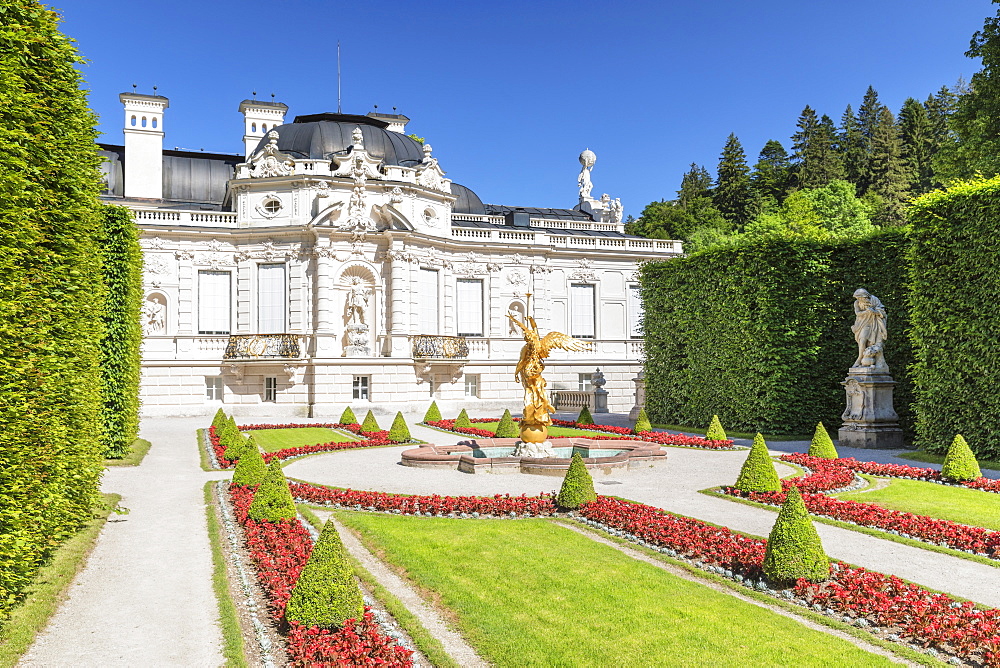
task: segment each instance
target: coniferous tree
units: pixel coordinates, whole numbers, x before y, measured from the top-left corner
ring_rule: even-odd
[[[1000,9],[996,15],[986,18],[982,29],[974,33],[966,57],[981,59],[982,69],[973,75],[968,90],[959,96],[948,126],[955,135],[954,141],[947,143],[936,160],[937,171],[946,179],[968,177],[980,171],[985,177],[1000,174]]]
[[[871,141],[871,180],[868,192],[876,206],[873,222],[880,225],[905,225],[905,203],[908,199],[907,176],[906,168],[902,153],[902,143],[898,127],[891,111],[883,106]]]
[[[817,118],[816,112],[807,106],[803,111],[797,124],[798,130],[792,137],[795,157],[798,163],[796,184],[800,187],[805,188],[823,187],[832,181],[844,178],[844,165],[838,149],[839,138],[832,121],[827,115]]]
[[[926,107],[913,97],[905,99],[899,114],[899,124],[903,158],[908,176],[907,183],[908,189],[913,195],[925,193],[933,189],[933,169],[931,161],[934,153],[934,138],[930,120]]]
[[[752,186],[758,199],[769,199],[779,205],[786,195],[791,185],[791,165],[788,154],[780,141],[770,139],[761,150],[750,177]]]
[[[931,149],[932,179],[932,187],[939,187],[943,185],[942,176],[939,172],[939,159],[942,149],[947,150],[955,140],[949,126],[950,119],[955,110],[958,96],[947,86],[943,86],[934,94],[929,96],[924,103],[931,131],[932,141]],[[958,85],[956,89],[962,89]]]
[[[710,174],[707,169],[703,166],[692,163],[688,171],[682,177],[680,189],[678,192],[678,201],[680,205],[685,207],[691,204],[693,199],[711,196],[712,179]]]
[[[866,194],[871,187],[873,178],[871,162],[872,154],[872,144],[879,122],[881,112],[884,107],[878,99],[878,95],[873,87],[869,85],[858,112],[858,125],[861,135],[861,144],[863,148],[865,164],[859,173],[855,182],[857,187],[859,196]]]
[[[752,194],[749,171],[744,150],[736,134],[730,134],[723,149],[718,167],[716,185],[713,195],[713,203],[732,228],[739,230],[748,222],[752,208]]]
[[[840,137],[840,148],[844,163],[845,171],[845,178],[855,186],[867,180],[868,168],[868,154],[860,123],[851,106],[849,104],[841,118]]]

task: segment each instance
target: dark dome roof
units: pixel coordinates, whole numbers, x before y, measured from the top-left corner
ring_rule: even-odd
[[[357,127],[361,126],[365,148],[373,157],[380,158],[388,165],[413,166],[423,161],[423,149],[420,143],[402,134],[385,129],[386,123],[366,116],[328,113],[296,117],[294,122],[274,127],[279,136],[277,145],[279,150],[295,158],[327,160],[337,156],[344,156],[352,145],[352,132]],[[265,136],[258,145],[256,150],[262,149],[270,140]]]
[[[470,189],[462,185],[452,182],[450,186],[451,190],[451,194],[458,197],[453,206],[453,213],[484,215],[486,214],[485,206],[478,196]]]

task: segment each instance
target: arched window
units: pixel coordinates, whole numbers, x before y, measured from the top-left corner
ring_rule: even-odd
[[[261,131],[263,132],[267,132],[267,126],[266,124],[262,124],[261,127]]]
[[[151,121],[152,128],[157,128],[157,123],[158,125],[157,118],[155,117],[153,117]]]
[[[251,132],[256,133],[257,131],[257,125],[256,123],[252,123],[251,128]]]
[[[144,127],[144,129],[147,125],[147,119],[145,116],[141,118],[141,127]]]
[[[132,115],[131,118],[131,123],[130,121],[131,126],[136,126],[137,122],[137,119],[135,115]]]

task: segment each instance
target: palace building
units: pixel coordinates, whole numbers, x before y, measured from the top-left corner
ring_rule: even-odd
[[[431,399],[475,407],[518,406],[523,391],[512,375],[524,339],[505,314],[533,315],[543,333],[554,329],[593,342],[586,353],[557,352],[546,362],[549,387],[563,406],[577,406],[593,394],[592,376],[600,368],[611,411],[627,411],[634,405],[634,378],[642,370],[641,307],[636,271],[640,262],[679,256],[682,243],[625,235],[620,200],[591,197],[594,153],[582,152],[575,208],[531,208],[483,203],[473,190],[451,180],[429,145],[405,135],[405,115],[313,113],[286,122],[286,104],[253,100],[242,101],[244,154],[214,154],[163,148],[168,98],[124,92],[124,145],[103,144],[105,200],[133,210],[145,257],[141,396],[146,416],[212,413],[220,404],[236,414],[301,415],[336,418],[346,404],[420,409]]]

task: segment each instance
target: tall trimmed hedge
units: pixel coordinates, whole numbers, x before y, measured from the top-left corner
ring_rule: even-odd
[[[919,389],[917,397],[917,445],[932,452],[945,453],[955,433],[963,433],[974,453],[985,458],[1000,458],[1000,348],[997,344],[1000,321],[997,305],[1000,294],[1000,265],[996,246],[1000,235],[1000,177],[964,182],[919,198],[910,209],[913,231],[911,265],[913,336],[916,358],[913,373]]]
[[[838,425],[846,401],[842,382],[857,354],[851,327],[854,321],[852,292],[863,286],[882,300],[889,312],[886,358],[896,382],[895,403],[904,430],[912,429],[912,385],[907,368],[913,356],[906,332],[910,324],[906,300],[908,273],[908,232],[896,227],[860,241],[822,242],[802,240],[762,240],[667,261],[645,264],[641,270],[646,356],[646,409],[654,423],[702,425],[715,415],[735,431],[809,434],[818,420]]]
[[[79,72],[74,67],[80,60],[71,42],[58,31],[58,15],[32,0],[13,0],[0,4],[0,196],[4,218],[0,230],[0,438],[0,610],[3,617],[50,551],[90,518],[104,464],[101,438],[101,355],[103,290],[99,237],[101,233],[96,118],[88,109]]]
[[[105,206],[102,211],[103,227],[101,238],[104,282],[107,290],[103,320],[104,336],[101,342],[103,393],[103,410],[102,415],[105,456],[111,458],[124,458],[129,452],[133,442],[138,437],[139,413],[140,349],[142,334],[140,324],[140,310],[142,298],[142,253],[138,238],[138,230],[128,209],[120,206]]]

